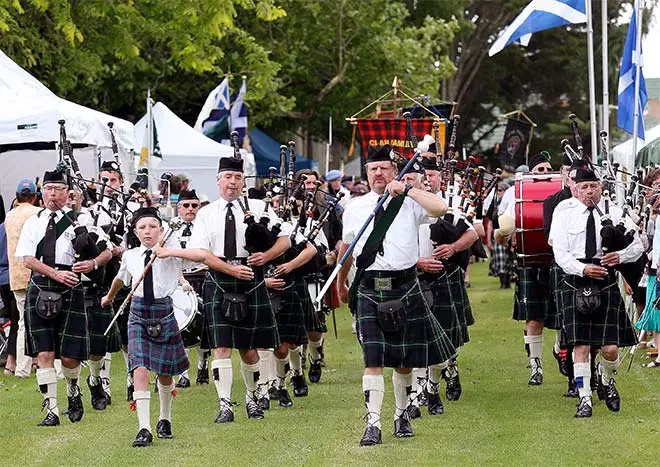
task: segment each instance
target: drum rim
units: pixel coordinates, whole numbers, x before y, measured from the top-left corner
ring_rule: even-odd
[[[171,297],[172,299],[173,311],[179,327],[179,331],[181,332],[187,329],[193,321],[199,310],[199,305],[197,293],[195,291],[185,292],[182,286],[177,286]],[[183,294],[190,303],[194,305],[191,313],[187,315],[184,308],[178,307],[177,308],[175,296],[180,295]],[[186,320],[179,321],[179,316],[185,316]],[[179,314],[176,310],[180,310]]]

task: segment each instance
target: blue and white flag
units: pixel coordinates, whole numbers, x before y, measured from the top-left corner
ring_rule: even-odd
[[[532,34],[541,31],[570,24],[578,24],[587,22],[585,0],[532,0],[511,24],[503,32],[494,43],[489,51],[489,56],[493,56],[512,43],[518,43],[524,46],[528,45]]]
[[[636,65],[639,62],[640,72],[639,98],[638,137],[644,141],[645,137],[643,111],[647,104],[648,98],[645,81],[642,72],[643,63],[641,50],[637,54],[636,47],[637,25],[635,10],[628,30],[622,58],[619,78],[618,97],[617,126],[632,135],[634,131],[635,93]]]
[[[239,135],[238,138],[240,147],[243,147],[244,141],[248,126],[248,110],[247,106],[244,102],[246,91],[246,81],[244,78],[238,93],[235,98],[230,111],[230,121],[231,131],[237,131]]]
[[[212,126],[219,120],[227,119],[229,115],[230,105],[229,80],[226,77],[208,96],[198,116],[194,127],[197,131],[202,132],[210,126]]]

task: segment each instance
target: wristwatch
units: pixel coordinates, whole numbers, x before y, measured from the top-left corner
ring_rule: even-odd
[[[410,190],[414,188],[411,184],[407,184],[405,185],[404,196],[407,196]]]

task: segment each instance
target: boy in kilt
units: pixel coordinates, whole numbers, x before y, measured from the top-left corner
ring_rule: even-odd
[[[246,410],[248,418],[262,419],[264,414],[259,402],[258,385],[260,366],[260,359],[257,349],[279,348],[280,342],[277,325],[264,279],[264,265],[279,256],[290,247],[290,226],[284,223],[277,239],[268,251],[249,254],[246,248],[246,223],[240,220],[243,210],[248,211],[257,219],[268,216],[272,225],[281,222],[262,200],[249,199],[249,206],[245,206],[246,199],[240,199],[244,186],[243,161],[237,158],[220,158],[217,179],[221,197],[198,212],[190,242],[185,250],[161,250],[160,255],[175,255],[194,262],[202,262],[209,266],[203,290],[204,314],[209,326],[209,338],[212,355],[211,369],[220,404],[220,411],[215,421],[219,423],[234,422],[234,415],[231,402],[231,388],[233,377],[231,357],[232,349],[238,349],[241,357],[241,371],[246,387]]]
[[[357,334],[362,348],[365,367],[363,378],[363,388],[367,413],[367,426],[360,443],[361,447],[382,443],[380,415],[384,393],[383,367],[394,368],[393,379],[395,401],[394,430],[395,437],[412,437],[413,433],[406,409],[412,382],[412,369],[438,364],[453,357],[455,350],[423,297],[416,271],[418,256],[418,225],[445,214],[446,204],[435,195],[394,180],[397,171],[391,145],[386,145],[371,152],[367,158],[366,167],[371,192],[356,199],[347,205],[343,218],[343,236],[340,257],[344,253],[377,205],[379,197],[387,190],[392,197],[387,201],[383,211],[377,212],[373,223],[369,223],[364,235],[357,241],[353,254],[356,258],[357,273],[351,288],[350,310],[357,315]],[[349,293],[346,282],[352,259],[342,266],[338,276],[338,286],[341,300],[347,301]]]
[[[27,291],[25,316],[27,333],[26,337],[27,353],[38,360],[37,381],[44,398],[43,407],[49,411],[39,426],[55,426],[60,424],[57,402],[57,375],[54,366],[54,358],[61,358],[62,370],[67,382],[68,416],[73,423],[81,420],[84,412],[79,384],[81,361],[88,359],[88,321],[85,309],[83,288],[78,274],[90,272],[106,263],[112,257],[109,251],[103,251],[94,259],[74,263],[75,254],[72,242],[75,237],[74,224],[91,225],[91,217],[77,214],[66,206],[69,195],[63,172],[57,171],[44,173],[42,192],[45,208],[28,219],[23,227],[14,256],[22,259],[26,267],[33,271]]]
[[[159,438],[172,438],[172,400],[175,387],[173,377],[185,371],[189,365],[173,309],[171,295],[179,283],[183,266],[182,260],[175,258],[154,261],[132,297],[128,319],[128,341],[129,369],[133,374],[135,390],[133,396],[138,417],[139,431],[133,443],[133,447],[144,447],[152,444],[153,439],[151,431],[149,377],[151,371],[157,374],[159,382],[160,415],[156,430]],[[141,277],[146,266],[156,252],[163,230],[157,208],[139,208],[133,215],[132,227],[141,243],[140,247],[124,252],[120,269],[109,291],[101,300],[101,306],[110,306],[120,289]]]
[[[616,275],[612,267],[625,263],[634,263],[644,251],[633,220],[624,217],[621,209],[613,205],[609,207],[609,214],[614,225],[623,219],[627,230],[635,231],[633,241],[625,248],[603,254],[601,234],[601,222],[594,218],[601,217],[595,206],[602,212],[608,212],[601,198],[601,184],[593,170],[586,166],[575,169],[576,197],[562,202],[554,212],[549,240],[556,260],[566,275],[560,287],[563,329],[568,345],[574,346],[574,371],[580,399],[575,416],[580,418],[592,416],[591,370],[588,360],[591,346],[600,346],[602,353],[601,362],[598,368],[597,393],[611,411],[620,411],[620,398],[614,379],[619,362],[619,347],[635,345],[637,341],[618,288]]]

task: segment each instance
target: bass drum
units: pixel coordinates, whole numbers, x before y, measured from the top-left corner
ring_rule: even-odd
[[[517,173],[515,179],[515,249],[518,261],[518,266],[523,267],[531,265],[548,265],[552,263],[553,255],[544,230],[543,213],[543,203],[547,197],[563,189],[561,175],[557,173],[543,174],[525,174]]]
[[[184,332],[191,324],[198,313],[198,296],[194,291],[186,292],[184,291],[182,286],[177,286],[177,287],[171,296],[173,304],[174,313],[180,332]]]

